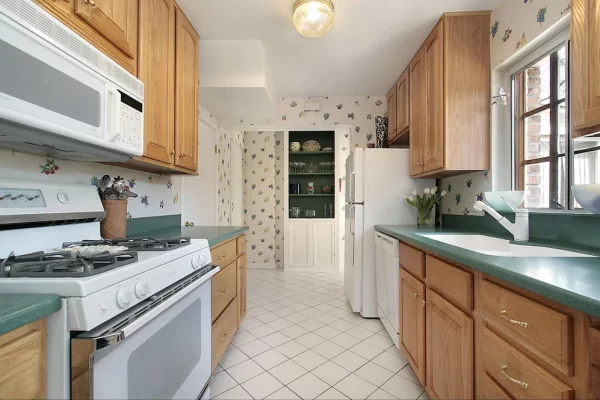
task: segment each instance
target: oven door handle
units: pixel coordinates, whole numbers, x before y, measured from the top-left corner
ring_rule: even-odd
[[[118,331],[107,335],[94,336],[94,330],[85,335],[79,336],[73,339],[76,340],[80,339],[93,342],[93,348],[95,352],[117,344],[129,338],[151,321],[196,289],[211,279],[213,275],[220,271],[220,267],[214,267],[211,271],[204,275],[199,279],[193,282],[166,300],[138,318],[134,319]],[[150,302],[154,301],[151,297],[148,301]],[[100,330],[106,332],[106,327]]]

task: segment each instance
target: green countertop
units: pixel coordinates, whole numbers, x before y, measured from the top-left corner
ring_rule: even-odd
[[[57,311],[61,308],[61,296],[51,295],[23,294],[0,294],[0,335],[1,335],[37,320],[45,317]]]
[[[536,257],[524,258],[491,256],[478,253],[441,242],[419,235],[419,233],[436,234],[470,234],[467,232],[441,228],[421,229],[411,226],[376,225],[375,230],[396,238],[405,243],[435,254],[502,280],[545,297],[549,299],[596,317],[600,317],[600,257],[587,258],[565,257]],[[527,244],[535,245],[535,242]]]
[[[189,237],[192,239],[207,239],[210,246],[212,246],[242,234],[250,228],[243,226],[196,226],[194,227],[174,227],[139,233],[130,236],[135,237],[150,237],[159,239],[163,238],[180,237],[178,236]]]

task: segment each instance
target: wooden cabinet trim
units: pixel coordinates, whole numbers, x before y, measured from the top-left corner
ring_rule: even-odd
[[[426,79],[425,52],[423,47],[421,47],[409,64],[409,71],[411,82],[409,90],[410,104],[410,127],[409,131],[410,153],[410,174],[413,176],[423,173],[423,155],[424,137],[427,127],[426,116],[427,99],[426,92]]]
[[[397,136],[401,135],[409,128],[410,114],[410,101],[409,97],[410,91],[410,71],[409,66],[404,70],[396,84],[396,112]]]
[[[239,236],[236,238],[237,254],[239,256],[245,253],[246,253],[246,245],[247,241],[245,233],[244,235]]]
[[[396,83],[392,88],[391,88],[386,97],[387,99],[388,121],[388,143],[394,140],[398,134],[397,117],[397,100]]]

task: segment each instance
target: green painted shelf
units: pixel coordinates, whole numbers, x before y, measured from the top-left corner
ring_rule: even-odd
[[[336,174],[332,173],[291,173],[288,175],[293,176],[333,176]]]
[[[314,152],[304,151],[294,152],[290,151],[289,154],[292,155],[296,156],[323,155],[334,155],[335,153],[335,151],[322,151]]]
[[[336,195],[334,194],[291,194],[288,196],[293,197],[333,197]]]

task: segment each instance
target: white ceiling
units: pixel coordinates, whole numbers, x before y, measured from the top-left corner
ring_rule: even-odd
[[[335,23],[331,31],[322,38],[314,39],[305,38],[295,31],[291,19],[294,0],[178,0],[178,3],[203,39],[258,39],[262,41],[267,63],[272,73],[275,89],[280,97],[350,96],[385,95],[420,46],[443,12],[494,9],[501,0],[333,0],[335,7]]]

